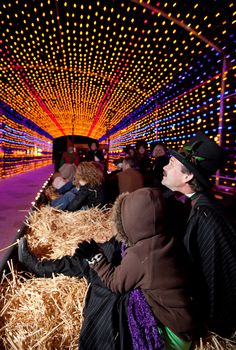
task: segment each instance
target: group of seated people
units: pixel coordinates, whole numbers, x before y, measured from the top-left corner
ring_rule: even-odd
[[[163,167],[168,164],[169,160],[169,156],[166,147],[163,143],[154,141],[150,145],[150,152],[148,149],[148,143],[144,140],[138,140],[135,147],[130,146],[130,145],[126,147],[125,151],[126,155],[131,157],[135,159],[136,163],[136,167],[139,171],[144,177],[144,182],[145,186],[150,186],[152,187],[161,186],[161,183],[163,175]]]
[[[57,189],[58,197],[50,201],[52,206],[62,210],[74,211],[81,210],[85,210],[88,208],[105,205],[105,196],[103,186],[104,175],[103,172],[103,168],[98,162],[92,161],[90,162],[81,162],[78,166],[75,172],[74,179],[65,183],[63,186]]]
[[[102,244],[93,240],[80,243],[74,255],[55,260],[40,261],[29,251],[26,239],[22,238],[19,244],[19,260],[31,271],[40,276],[50,277],[54,274],[60,273],[70,276],[85,277],[90,284],[84,310],[84,321],[79,340],[79,349],[86,350],[126,350],[130,349],[137,350],[189,350],[195,340],[207,335],[209,331],[217,333],[222,337],[234,337],[236,330],[236,236],[235,228],[210,191],[210,178],[226,161],[226,151],[201,132],[195,136],[180,150],[169,150],[170,156],[156,150],[156,158],[164,156],[161,174],[156,172],[157,183],[150,181],[150,168],[155,175],[155,163],[148,163],[148,156],[134,155],[132,149],[122,162],[122,172],[117,172],[108,179],[109,185],[104,190],[104,170],[100,162],[95,159],[80,163],[76,169],[74,181],[69,181],[57,190],[61,196],[51,201],[51,205],[64,210],[75,211],[106,204],[106,192],[116,186],[116,192],[110,198],[114,203],[112,210],[112,216],[114,236],[111,240]],[[151,186],[144,186],[148,178]],[[143,165],[149,164],[149,168]]]
[[[65,161],[66,157],[63,157],[63,162],[59,170],[53,176],[52,188],[56,190],[52,193],[48,192],[48,196],[52,206],[63,210],[74,211],[88,208],[94,206],[102,206],[113,203],[120,193],[132,192],[145,186],[152,187],[161,187],[161,182],[163,175],[163,169],[164,165],[168,164],[169,158],[167,154],[165,146],[156,142],[151,145],[151,156],[148,156],[147,149],[147,142],[141,141],[136,144],[136,149],[131,146],[126,147],[124,157],[118,160],[117,166],[117,170],[107,173],[104,164],[104,159],[102,151],[99,148],[98,142],[92,142],[89,147],[85,161],[78,163],[78,159],[72,156]]]

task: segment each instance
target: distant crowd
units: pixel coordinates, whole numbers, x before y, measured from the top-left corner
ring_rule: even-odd
[[[137,142],[136,147],[128,146],[125,148],[122,157],[114,161],[114,165],[115,169],[111,173],[107,172],[107,165],[105,161],[103,152],[99,148],[99,143],[96,141],[90,143],[85,157],[80,159],[79,153],[75,151],[73,147],[68,147],[67,151],[63,153],[60,162],[58,171],[53,176],[52,186],[55,190],[53,194],[48,192],[48,196],[52,206],[65,210],[73,211],[79,209],[96,205],[112,204],[120,193],[131,192],[143,187],[162,187],[161,183],[163,175],[163,167],[169,163],[169,157],[165,145],[158,142],[152,142],[149,152],[146,141],[141,140]],[[83,189],[87,189],[87,201],[83,195],[83,201],[76,201],[79,205],[70,204],[75,198],[82,196]],[[54,197],[58,194],[57,198]]]

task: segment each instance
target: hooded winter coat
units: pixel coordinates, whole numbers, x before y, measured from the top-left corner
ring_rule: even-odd
[[[117,293],[123,293],[139,287],[142,291],[156,318],[165,326],[169,327],[172,331],[182,339],[189,340],[195,337],[197,329],[197,324],[194,313],[193,300],[189,292],[187,269],[188,263],[185,258],[181,245],[179,245],[174,236],[167,233],[165,229],[165,220],[166,216],[164,202],[161,192],[157,189],[143,188],[129,194],[124,194],[119,197],[114,206],[113,216],[118,234],[128,247],[122,260],[119,266],[115,267],[107,261],[105,256],[92,267],[98,274],[107,287]]]

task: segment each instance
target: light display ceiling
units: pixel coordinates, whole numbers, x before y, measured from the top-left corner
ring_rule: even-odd
[[[111,133],[117,133],[141,116],[143,117],[157,108],[163,109],[166,104],[184,93],[220,76],[222,71],[222,59],[226,58],[226,71],[235,70],[235,38],[236,2],[211,0],[197,1],[127,1],[111,0],[107,1],[15,0],[2,0],[1,7],[2,41],[1,70],[2,74],[0,97],[2,102],[24,117],[30,120],[54,138],[66,135],[77,135],[86,136],[103,140],[109,128]]]

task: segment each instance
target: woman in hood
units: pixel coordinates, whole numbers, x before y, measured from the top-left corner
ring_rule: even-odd
[[[134,350],[143,349],[164,349],[186,350],[190,348],[192,340],[197,336],[198,324],[194,309],[194,303],[190,291],[189,280],[187,268],[188,264],[181,246],[173,235],[166,231],[166,219],[165,202],[159,189],[143,188],[132,193],[120,195],[114,204],[113,213],[114,228],[118,239],[122,241],[123,258],[118,266],[114,266],[107,259],[100,247],[93,240],[89,242],[85,241],[79,245],[79,254],[85,258],[107,287],[113,292],[122,294],[129,291],[128,312],[128,322]]]

